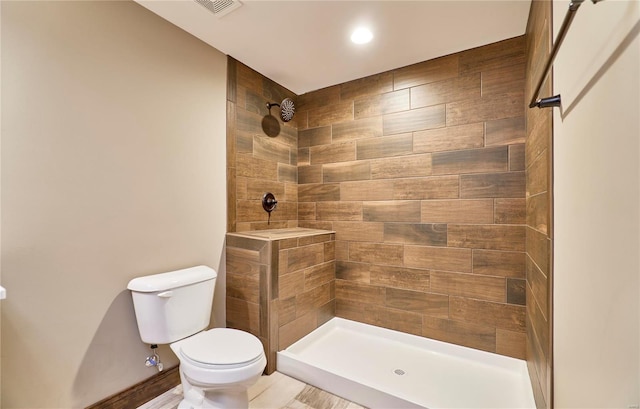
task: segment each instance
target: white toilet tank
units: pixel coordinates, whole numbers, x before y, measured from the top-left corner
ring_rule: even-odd
[[[215,283],[217,275],[214,269],[206,266],[198,266],[180,270],[135,278],[130,281],[127,287],[132,293],[133,302],[140,335],[143,342],[151,344],[168,344],[192,335],[208,327],[210,319]]]

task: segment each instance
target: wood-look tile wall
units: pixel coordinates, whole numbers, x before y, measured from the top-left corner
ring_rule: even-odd
[[[527,237],[524,88],[525,84],[525,40],[523,36],[309,93],[298,97],[298,214],[300,226],[336,230],[336,315],[350,319],[519,358],[525,358],[526,321],[525,244]]]
[[[266,102],[279,103],[286,97],[296,98],[295,94],[232,58],[228,56],[227,123],[227,190],[228,232],[293,227],[297,227],[297,152],[298,136],[296,120],[285,123],[280,118],[280,109],[275,106],[267,110]],[[277,209],[272,212],[269,225],[268,213],[263,210],[261,203],[262,196],[267,192],[273,193],[278,201]]]
[[[553,408],[552,351],[552,253],[553,245],[552,214],[552,109],[537,109],[527,109],[526,125],[525,167],[526,171],[526,244],[527,362],[537,408]],[[551,48],[551,0],[534,0],[531,6],[526,34],[527,60],[525,95],[528,103],[542,73],[543,67]],[[552,95],[551,82],[548,78],[541,91],[540,98]]]
[[[335,316],[335,235],[331,233],[279,240],[266,240],[239,236],[232,233],[227,235],[226,251],[227,283],[226,292],[227,326],[252,333],[262,341],[267,359],[266,373],[271,374],[276,368],[276,354]]]

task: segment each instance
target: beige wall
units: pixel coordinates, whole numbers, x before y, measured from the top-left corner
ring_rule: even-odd
[[[554,89],[562,95],[563,108],[554,112],[554,169],[555,175],[554,322],[555,408],[637,407],[639,400],[639,285],[640,267],[639,262],[640,176],[639,172],[640,108],[639,76],[640,68],[640,1],[604,1],[596,5],[586,2],[580,9],[557,58],[554,69]],[[554,2],[554,30],[556,34],[569,5],[566,1]]]
[[[155,370],[142,365],[148,350],[139,338],[127,285],[130,278],[204,263],[221,271],[214,310],[217,324],[224,325],[223,241],[226,228],[225,142],[226,57],[132,2],[2,2],[2,283],[11,294],[2,307],[2,403],[5,408],[58,408],[83,407],[155,374]],[[167,347],[160,352],[168,367],[178,363]]]

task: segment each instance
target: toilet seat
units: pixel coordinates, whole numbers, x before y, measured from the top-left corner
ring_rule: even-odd
[[[263,356],[263,347],[258,338],[249,333],[239,330],[224,328],[215,328],[195,335],[180,342],[180,357],[192,365],[202,368],[219,370],[238,368],[250,365],[260,360]]]

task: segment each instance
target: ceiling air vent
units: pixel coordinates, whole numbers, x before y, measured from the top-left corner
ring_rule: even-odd
[[[238,0],[194,0],[198,3],[206,8],[214,14],[219,18],[224,16],[234,10],[240,7],[243,4]]]

